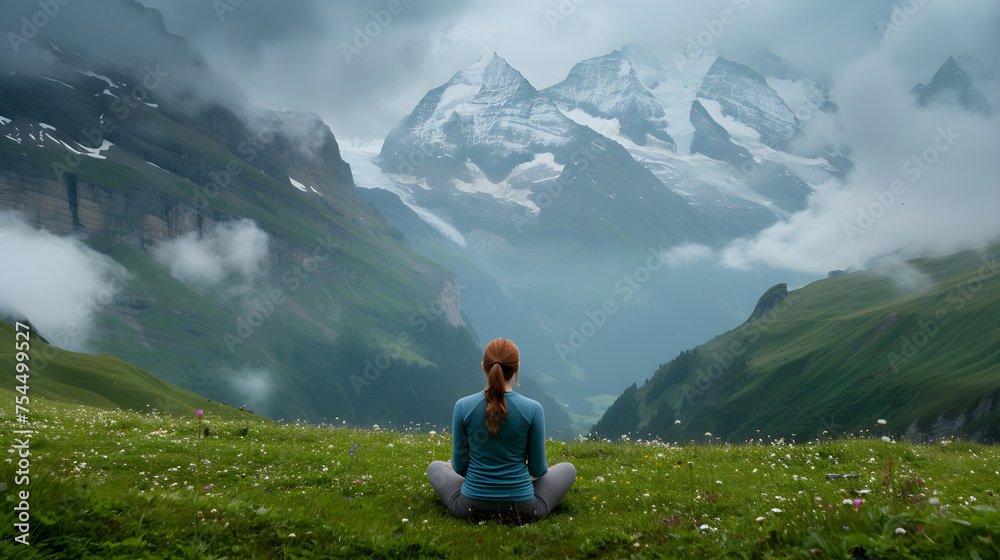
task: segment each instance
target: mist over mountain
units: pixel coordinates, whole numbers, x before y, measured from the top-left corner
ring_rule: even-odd
[[[462,316],[460,287],[453,273],[420,258],[401,246],[383,217],[355,194],[352,175],[329,128],[314,114],[256,109],[182,39],[166,32],[158,13],[129,2],[108,2],[102,20],[84,7],[69,6],[13,54],[4,52],[0,86],[0,193],[4,207],[2,255],[5,261],[37,264],[3,290],[0,308],[26,315],[58,348],[112,353],[176,385],[271,417],[403,425],[412,421],[445,426],[453,400],[481,389],[478,342]],[[568,417],[527,379],[522,391],[549,404],[552,434],[567,434]],[[132,36],[111,38],[113,23],[129,23]]]
[[[803,207],[814,185],[842,176],[850,164],[840,153],[796,154],[789,146],[802,132],[789,106],[754,69],[724,60],[715,49],[694,55],[678,70],[666,52],[630,46],[574,66],[565,81],[539,92],[496,53],[455,74],[448,82],[431,90],[389,134],[376,158],[362,150],[347,149],[359,186],[388,190],[400,198],[368,195],[407,237],[412,248],[458,272],[468,295],[466,311],[478,330],[520,339],[550,392],[567,402],[578,419],[593,417],[604,392],[638,378],[630,374],[653,362],[665,326],[683,315],[691,335],[707,336],[744,317],[739,301],[757,297],[770,280],[753,273],[717,271],[705,257],[738,236],[754,233]],[[784,88],[793,104],[809,101],[800,88]]]
[[[271,416],[374,422],[446,421],[455,397],[480,390],[478,347],[495,336],[512,338],[522,347],[524,392],[543,401],[562,433],[587,430],[625,388],[642,382],[660,363],[748,320],[760,296],[781,282],[793,291],[838,270],[874,270],[906,295],[934,282],[908,259],[950,254],[998,240],[997,127],[1000,7],[990,0],[900,5],[887,0],[846,4],[723,0],[680,6],[642,0],[632,4],[574,3],[572,12],[551,18],[552,6],[525,1],[405,3],[290,1],[277,4],[104,0],[84,4],[17,0],[0,5],[0,209],[0,252],[6,262],[32,262],[24,276],[4,281],[0,311],[27,315],[58,348],[110,352],[176,385],[225,402],[238,399]]]

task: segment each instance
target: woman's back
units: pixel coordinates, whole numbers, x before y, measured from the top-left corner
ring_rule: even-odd
[[[452,465],[456,472],[466,478],[462,488],[463,495],[480,500],[526,500],[534,496],[530,477],[539,477],[547,472],[544,444],[544,414],[540,404],[513,391],[507,391],[504,395],[508,412],[506,420],[501,424],[497,435],[490,435],[486,422],[486,399],[484,393],[477,393],[461,399],[456,404],[453,419],[453,442]]]
[[[452,460],[448,462],[434,461],[428,466],[427,475],[434,489],[455,517],[471,520],[496,519],[503,522],[523,523],[543,518],[562,500],[576,479],[576,470],[570,463],[559,463],[548,469],[545,458],[545,433],[544,414],[540,404],[513,391],[511,385],[516,378],[519,367],[519,351],[510,340],[499,338],[490,342],[485,349],[481,365],[488,382],[484,391],[457,400],[453,415],[453,439]]]

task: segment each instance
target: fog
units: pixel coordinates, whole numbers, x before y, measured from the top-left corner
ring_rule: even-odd
[[[221,292],[230,297],[238,298],[249,294],[264,275],[263,263],[268,254],[269,236],[248,218],[233,222],[216,224],[214,230],[204,235],[193,231],[153,247],[152,254],[155,260],[169,269],[171,275],[203,294],[210,294],[216,291]]]
[[[94,333],[95,317],[114,301],[127,284],[129,277],[125,269],[106,256],[91,249],[77,238],[57,235],[44,229],[37,229],[27,224],[21,215],[8,210],[0,210],[0,261],[4,266],[4,273],[0,275],[0,312],[20,318],[27,317],[43,336],[56,346],[75,351],[89,351],[88,342]]]

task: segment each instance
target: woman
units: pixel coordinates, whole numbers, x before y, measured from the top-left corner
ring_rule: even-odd
[[[489,343],[485,349],[482,366],[487,378],[487,386],[484,391],[457,400],[453,416],[453,445],[452,458],[450,462],[435,461],[428,467],[427,474],[434,489],[455,517],[476,521],[495,518],[501,522],[523,523],[537,520],[548,514],[564,497],[576,479],[576,470],[571,463],[560,463],[548,469],[546,462],[544,414],[540,404],[513,391],[510,382],[516,378],[519,367],[519,351],[510,340],[499,338]]]

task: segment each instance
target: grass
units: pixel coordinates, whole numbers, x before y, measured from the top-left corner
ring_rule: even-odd
[[[996,441],[1000,435],[1000,411],[989,405],[1000,393],[1000,313],[1000,269],[997,264],[1000,243],[975,251],[967,251],[944,257],[918,259],[907,262],[911,275],[923,283],[905,289],[887,273],[873,269],[817,281],[791,293],[789,298],[762,320],[743,325],[697,347],[690,365],[679,372],[664,366],[637,392],[640,423],[631,433],[645,433],[654,410],[669,420],[651,432],[667,439],[680,439],[670,423],[676,418],[732,439],[748,439],[759,429],[776,437],[796,434],[815,437],[823,431],[849,433],[874,418],[886,418],[890,428],[913,437],[949,435],[952,428],[973,439]]]
[[[421,432],[417,424],[400,431],[272,422],[257,417],[221,418],[209,411],[199,423],[194,410],[184,416],[95,408],[32,398],[28,426],[14,422],[13,406],[3,406],[0,425],[5,433],[28,427],[37,432],[30,441],[30,486],[15,486],[14,456],[0,464],[0,480],[6,483],[9,506],[0,511],[0,525],[7,528],[0,549],[3,558],[331,558],[335,557],[544,558],[816,558],[999,558],[1000,518],[995,490],[1000,490],[1000,448],[952,440],[922,445],[856,438],[817,442],[749,441],[734,445],[715,443],[679,447],[651,441],[547,441],[548,463],[573,462],[580,477],[561,505],[548,517],[532,525],[475,524],[452,518],[431,489],[423,471],[431,460],[450,458],[450,435]],[[13,490],[30,490],[30,548],[13,543]],[[10,404],[17,393],[3,387],[0,397]],[[830,474],[859,474],[860,478],[828,480]]]

